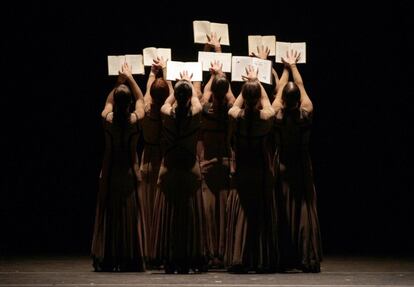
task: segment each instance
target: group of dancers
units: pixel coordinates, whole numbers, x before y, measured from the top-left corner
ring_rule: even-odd
[[[166,63],[163,58],[155,59],[149,75],[144,95],[126,63],[119,72],[116,85],[108,95],[102,115],[105,134],[105,150],[99,184],[91,253],[95,271],[142,271],[162,268],[168,273],[204,272],[214,268],[224,268],[233,273],[269,273],[299,270],[306,272],[319,272],[322,259],[321,241],[309,145],[313,107],[296,64],[301,55],[291,49],[283,59],[283,74],[279,77],[273,68],[273,85],[264,85],[257,80],[257,70],[248,65],[237,99],[234,95],[232,84],[217,61],[211,62],[210,77],[207,83],[193,82],[187,71],[182,71],[181,78],[174,83],[165,79]],[[205,47],[221,53],[220,41],[213,33]],[[265,47],[258,47],[258,52],[252,55],[266,60],[270,51]]]

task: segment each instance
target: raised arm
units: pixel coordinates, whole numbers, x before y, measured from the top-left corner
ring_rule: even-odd
[[[274,68],[273,66],[272,69],[272,73],[274,81],[274,94],[278,93],[277,92],[278,87],[279,83],[280,80],[278,75],[275,69]]]
[[[124,83],[126,80],[125,76],[120,74],[117,79],[117,81],[116,85],[110,92],[107,97],[105,105],[103,110],[101,113],[101,115],[103,119],[107,119],[109,113],[113,112],[114,98],[114,93],[117,86]]]
[[[194,115],[200,113],[202,110],[202,106],[200,102],[199,98],[193,84],[193,93],[191,99],[191,107],[192,115]]]
[[[192,82],[194,88],[197,96],[200,101],[203,95],[202,89],[201,86],[202,85],[200,81],[194,81],[196,82]]]
[[[231,87],[231,83],[229,86],[228,92],[227,90],[226,97],[227,105],[230,107],[234,105],[236,99],[233,93]]]
[[[309,97],[304,86],[303,80],[297,67],[296,63],[299,59],[300,57],[300,53],[291,50],[291,54],[296,58],[296,60],[292,65],[291,63],[290,68],[292,73],[293,79],[295,83],[298,87],[300,91],[300,107],[306,111],[310,113],[313,111],[313,106],[312,102]]]
[[[113,88],[108,95],[106,101],[105,106],[102,112],[101,113],[102,118],[105,119],[107,118],[108,114],[112,112],[113,110],[113,106],[114,98],[113,100],[115,88]]]
[[[244,103],[244,99],[241,93],[240,93],[238,97],[236,99],[232,107],[229,109],[228,114],[230,116],[235,119],[239,118],[241,116],[242,108],[242,107]]]
[[[169,94],[171,94],[173,93],[173,89],[172,82],[168,80],[166,80],[167,78],[167,73],[166,66],[167,68],[166,62],[162,56],[155,59],[154,60],[154,64],[158,69],[162,69],[162,75],[163,77],[166,81],[168,85],[169,89]]]
[[[195,88],[191,81],[191,79],[192,75],[189,76],[187,71],[183,71],[180,75],[181,77],[180,81],[187,81],[191,87],[192,88],[191,105],[191,109],[192,115],[194,115],[200,112],[201,112],[202,108]],[[174,93],[171,93],[169,97],[166,100],[164,104],[161,108],[161,112],[166,115],[171,115],[172,111],[173,105],[175,101]]]
[[[263,86],[259,80],[258,81],[257,75],[258,71],[253,68],[252,66],[248,66],[246,69],[247,76],[242,76],[244,80],[249,81],[256,81],[259,85],[261,90],[260,101],[262,108],[260,111],[260,118],[264,120],[266,120],[274,116],[275,112],[270,103],[269,98]]]
[[[166,115],[170,116],[172,113],[172,107],[175,101],[175,98],[173,93],[169,95],[169,96],[165,101],[162,107],[161,108],[161,112]]]
[[[244,99],[241,93],[240,93],[229,112],[228,113],[232,118],[236,119],[242,116],[243,115],[243,111],[242,107],[244,103]],[[246,69],[246,76],[242,75],[242,79],[245,81],[258,81],[257,78],[257,70],[254,70],[253,66],[248,66]]]
[[[153,84],[157,77],[159,77],[161,72],[163,78],[166,79],[166,63],[163,58],[164,57],[157,57],[157,58],[153,60],[153,64],[152,64],[150,73],[148,79],[146,88],[146,92],[144,97],[144,101],[145,107],[146,107],[152,103],[152,97],[150,93],[152,84]],[[169,94],[173,94],[173,89],[171,81],[166,81],[169,89]]]
[[[213,81],[215,77],[215,74],[211,73],[209,81],[207,83],[204,88],[203,95],[201,99],[201,104],[204,105],[208,103],[212,95],[211,86]]]
[[[128,64],[124,63],[120,72],[120,75],[124,76],[130,87],[135,98],[136,102],[135,107],[135,111],[132,113],[137,117],[135,120],[131,118],[131,122],[133,123],[140,119],[144,118],[145,113],[144,110],[144,99],[143,94],[140,88],[133,77],[131,70]]]
[[[182,71],[184,72],[180,73],[181,79],[189,82],[191,87],[192,87],[191,106],[191,112],[193,116],[201,112],[202,110],[202,106],[199,99],[198,93],[196,89],[191,81],[192,75],[188,75],[188,72],[186,71]]]
[[[256,52],[252,52],[251,55],[252,56],[265,60],[267,60],[270,52],[270,50],[266,45],[266,47],[262,45],[263,46],[257,46],[257,54]],[[272,71],[273,81],[275,85],[275,94],[276,92],[276,88],[278,84],[279,80],[278,74],[277,73],[273,66],[272,68]]]
[[[233,105],[229,110],[229,114],[232,118],[236,119],[242,116],[243,114],[243,110],[242,108],[244,103],[244,99],[242,94],[240,93]],[[242,75],[242,79],[245,81],[257,81],[257,69],[256,72],[252,66],[248,66],[246,69],[246,76]]]
[[[222,63],[221,65],[219,61],[213,61],[212,63],[211,61],[210,72],[210,78],[204,88],[204,92],[201,101],[202,105],[208,103],[212,95],[211,87],[214,79],[216,76],[217,75],[221,75],[225,74],[222,71]]]
[[[261,84],[259,80],[258,82],[261,88],[261,97],[260,99],[262,108],[260,111],[260,118],[264,120],[265,120],[269,119],[275,115],[275,111],[272,106],[270,102],[269,98],[262,84]]]
[[[282,75],[276,88],[277,92],[276,91],[276,96],[272,104],[272,106],[276,114],[283,108],[283,104],[282,97],[283,89],[287,83],[289,78],[289,66],[285,61],[284,69]]]
[[[282,98],[283,90],[289,79],[289,71],[291,71],[292,67],[292,66],[296,66],[296,63],[299,59],[299,54],[295,53],[292,52],[294,51],[287,51],[286,56],[282,57],[282,61],[284,64],[284,69],[278,85],[277,90],[276,97],[272,105],[276,113],[277,114],[283,107],[283,102]]]
[[[152,98],[150,92],[151,87],[155,80],[159,71],[159,67],[157,65],[153,64],[151,67],[151,70],[149,75],[148,78],[146,86],[146,91],[144,97],[144,105],[146,106],[151,104],[152,102]]]

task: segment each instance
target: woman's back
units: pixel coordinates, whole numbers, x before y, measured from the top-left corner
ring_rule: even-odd
[[[201,138],[203,145],[204,159],[210,159],[216,157],[220,158],[225,157],[229,157],[228,138],[228,133],[229,121],[227,112],[229,111],[224,105],[221,109],[213,107],[211,104],[205,106],[204,111],[202,115],[201,132]]]
[[[165,141],[164,154],[164,164],[166,167],[184,169],[192,168],[196,160],[196,146],[198,137],[198,133],[200,125],[200,116],[198,114],[194,116],[189,115],[179,120],[174,116],[166,116],[164,121],[163,136]]]

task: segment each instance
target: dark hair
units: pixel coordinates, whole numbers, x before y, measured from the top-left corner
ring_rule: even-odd
[[[252,133],[253,121],[254,114],[257,112],[256,107],[257,104],[261,96],[261,89],[260,84],[256,81],[248,81],[243,84],[241,91],[241,94],[245,102],[245,118],[247,122],[247,131],[249,135]],[[250,136],[248,139],[248,143],[250,146]]]
[[[182,81],[178,81],[174,88],[174,95],[176,102],[177,100],[177,105],[182,107],[186,105],[189,99],[191,98],[192,94],[192,88],[189,82],[184,80],[180,80]]]
[[[289,81],[285,86],[283,89],[282,94],[282,99],[285,106],[285,108],[290,109],[297,107],[299,102],[300,102],[300,90],[296,83]]]
[[[247,110],[248,109],[252,109],[255,107],[261,96],[261,88],[259,83],[255,81],[248,81],[243,84],[241,91],[242,96],[245,102]]]
[[[216,75],[213,80],[211,86],[211,90],[213,94],[213,96],[218,102],[222,102],[225,97],[225,96],[227,93],[230,85],[228,80],[227,80],[225,75]]]
[[[169,89],[168,84],[165,79],[161,78],[157,78],[151,85],[150,90],[150,94],[153,101],[155,103],[162,105],[165,101],[169,94]]]
[[[174,88],[174,96],[177,103],[177,107],[176,107],[175,111],[177,122],[177,126],[179,127],[181,123],[181,120],[187,116],[189,111],[190,106],[189,108],[188,102],[192,95],[192,88],[191,83],[185,80],[181,80],[176,83],[176,84]]]
[[[132,98],[131,91],[129,87],[123,84],[121,84],[115,89],[114,94],[114,102],[113,123],[121,127],[125,127],[126,125],[129,121],[130,113],[130,109],[132,102]]]

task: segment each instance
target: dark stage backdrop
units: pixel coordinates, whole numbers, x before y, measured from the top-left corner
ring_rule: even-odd
[[[177,1],[152,1],[148,10],[141,1],[94,5],[85,3],[81,5],[58,3],[53,5],[23,4],[2,10],[1,25],[1,46],[2,92],[0,97],[2,126],[1,155],[2,172],[0,203],[0,255],[33,252],[50,252],[89,253],[98,181],[104,144],[100,115],[107,94],[116,80],[107,76],[107,55],[114,54],[140,53],[147,46],[171,47],[174,60],[195,60],[202,45],[193,43],[192,20],[204,20],[229,24],[231,46],[222,49],[235,55],[247,55],[247,38],[248,34],[275,35],[282,41],[306,41],[308,64],[299,66],[309,94],[314,103],[315,111],[311,148],[318,199],[318,207],[325,253],[414,254],[412,231],[414,210],[412,196],[414,191],[412,121],[413,82],[410,61],[412,54],[410,24],[413,15],[407,4],[394,3],[381,6],[363,8],[357,3],[337,2],[321,7],[284,1],[253,2],[249,5],[226,3],[238,9],[220,8],[221,2],[199,2],[206,7],[195,9],[195,5]],[[143,88],[146,76],[135,76]]]

